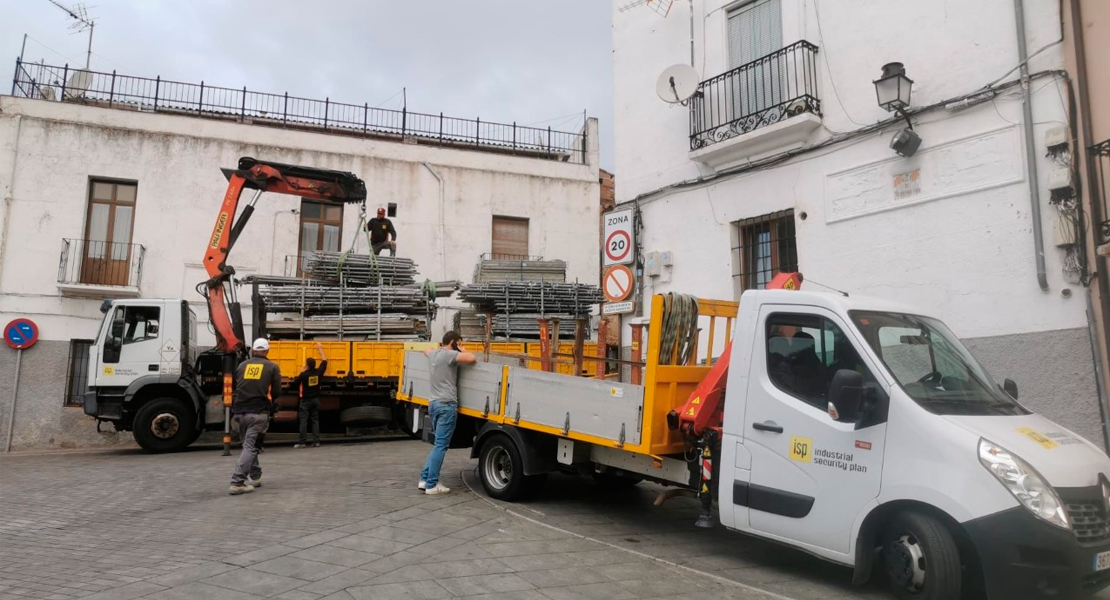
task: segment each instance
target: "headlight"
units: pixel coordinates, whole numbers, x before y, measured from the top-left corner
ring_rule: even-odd
[[[1070,530],[1071,526],[1062,502],[1053,488],[1027,463],[1003,448],[985,439],[980,439],[979,454],[980,462],[1007,488],[1024,507],[1040,518],[1056,526]]]

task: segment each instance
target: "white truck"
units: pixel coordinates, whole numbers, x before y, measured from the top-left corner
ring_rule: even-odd
[[[132,430],[136,441],[145,449],[156,452],[178,450],[192,443],[207,428],[222,429],[224,421],[222,397],[222,358],[216,355],[198,360],[196,317],[186,301],[179,299],[128,299],[108,301],[101,307],[105,315],[94,343],[89,349],[87,390],[83,399],[84,412],[102,422],[110,422],[119,431]]]
[[[884,300],[797,291],[745,291],[739,304],[695,299],[696,327],[680,296],[654,297],[643,386],[580,378],[489,363],[460,368],[460,426],[474,431],[472,452],[486,493],[510,501],[538,492],[547,473],[560,470],[592,474],[608,482],[649,480],[691,490],[703,500],[702,527],[711,523],[710,503],[716,500],[716,520],[730,529],[787,544],[832,562],[854,567],[856,583],[867,581],[873,571],[885,571],[894,595],[902,599],[953,600],[969,589],[983,588],[991,599],[1078,598],[1110,585],[1110,458],[1097,446],[1019,404],[1014,382],[998,385],[942,322],[915,309]],[[421,413],[429,400],[426,358],[411,351],[405,355],[399,397]],[[715,365],[713,336],[731,341]]]

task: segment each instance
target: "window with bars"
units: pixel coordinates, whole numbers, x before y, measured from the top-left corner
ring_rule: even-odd
[[[89,351],[95,340],[87,339],[74,339],[70,341],[64,402],[65,407],[79,407],[83,405],[84,396],[88,389],[88,379]]]
[[[798,271],[798,264],[794,215],[793,210],[786,210],[733,223],[733,275],[738,293],[751,289],[764,289],[776,273]]]

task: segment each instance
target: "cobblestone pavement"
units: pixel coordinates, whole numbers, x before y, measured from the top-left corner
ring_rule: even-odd
[[[208,449],[169,455],[147,455],[134,450],[79,454],[5,456],[0,464],[0,598],[183,600],[187,599],[236,600],[269,597],[291,600],[366,600],[464,598],[543,600],[710,597],[743,600],[768,600],[776,596],[704,577],[513,516],[468,491],[459,474],[472,466],[466,450],[449,452],[444,483],[456,489],[445,496],[424,496],[414,486],[428,446],[409,439],[358,444],[330,444],[316,450],[274,446],[261,456],[264,486],[250,495],[226,495],[233,462]]]
[[[408,439],[357,444],[328,444],[316,450],[273,445],[262,456],[264,486],[252,494],[233,497],[226,495],[233,460],[207,448],[171,455],[147,455],[135,450],[74,454],[5,456],[0,463],[0,599],[51,598],[184,600],[188,599],[241,600],[267,597],[287,600],[496,599],[544,600],[681,598],[755,600],[886,598],[879,586],[851,589],[849,571],[780,547],[718,529],[702,531],[691,526],[698,509],[691,498],[675,498],[660,508],[650,506],[659,488],[648,484],[610,493],[573,477],[553,476],[539,500],[510,505],[483,498],[465,449],[448,452],[444,482],[455,490],[444,496],[423,496],[414,486],[428,446]]]

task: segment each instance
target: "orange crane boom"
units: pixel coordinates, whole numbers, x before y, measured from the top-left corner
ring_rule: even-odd
[[[228,186],[211,236],[206,248],[203,262],[209,279],[202,283],[217,341],[216,351],[224,353],[240,353],[245,347],[241,310],[231,281],[236,271],[225,261],[253,212],[255,204],[262,192],[269,192],[294,195],[331,204],[365,202],[366,190],[364,182],[353,173],[289,165],[244,157],[239,160],[238,169],[221,169],[228,180]],[[240,197],[244,189],[257,190],[240,215],[236,218]]]

